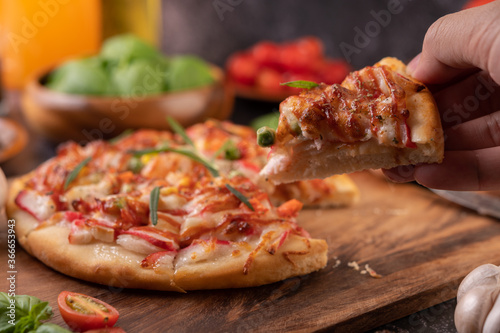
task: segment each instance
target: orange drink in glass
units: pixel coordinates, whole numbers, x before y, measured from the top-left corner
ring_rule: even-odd
[[[98,52],[101,42],[101,0],[0,0],[0,24],[3,28],[0,35],[2,84],[6,89],[19,90],[23,88],[33,75],[43,69],[47,69],[71,57],[90,55]]]

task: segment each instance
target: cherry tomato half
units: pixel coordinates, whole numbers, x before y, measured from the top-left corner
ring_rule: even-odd
[[[231,76],[238,82],[242,84],[248,85],[252,85],[254,84],[259,67],[255,59],[249,54],[241,52],[234,55],[228,60],[228,71]]]
[[[58,306],[62,317],[69,327],[73,330],[79,332],[108,327],[112,327],[118,319],[119,315],[118,311],[110,305],[100,300],[83,294],[66,291],[62,291],[58,297]]]
[[[259,64],[263,66],[276,67],[279,60],[279,47],[274,43],[267,41],[262,41],[253,46],[251,50],[251,55]]]
[[[321,68],[320,72],[322,77],[322,81],[329,84],[341,83],[350,72],[350,67],[345,61],[341,60],[326,60],[321,64]]]
[[[309,61],[314,61],[319,60],[323,58],[323,45],[322,41],[318,38],[313,36],[306,36],[308,37],[303,37],[294,42],[296,46],[311,60]]]
[[[280,85],[282,77],[281,73],[273,69],[269,68],[263,68],[258,74],[256,82],[256,85],[264,90],[271,92],[279,92],[284,90],[284,86]]]

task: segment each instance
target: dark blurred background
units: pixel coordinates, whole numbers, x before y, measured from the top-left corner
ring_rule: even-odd
[[[190,0],[175,1],[171,0],[163,0],[163,10],[162,48],[167,54],[186,53],[197,54],[218,65],[223,65],[228,56],[233,52],[247,48],[264,39],[279,42],[293,39],[307,35],[318,36],[324,43],[326,56],[344,58],[350,62],[353,68],[359,68],[372,64],[386,56],[395,56],[406,62],[420,51],[425,32],[431,24],[441,16],[460,10],[466,2],[465,0],[376,0],[372,1],[354,0],[347,1],[317,0],[304,1],[298,0],[210,0],[206,1]],[[368,36],[368,42],[359,37],[359,30]],[[346,57],[345,49],[350,50],[350,56]],[[388,19],[383,13],[389,13]],[[357,49],[353,50],[349,45]]]
[[[207,1],[187,0],[179,1],[163,0],[162,7],[163,15],[161,45],[163,52],[170,55],[190,53],[196,54],[217,65],[224,66],[227,59],[234,52],[247,49],[259,41],[266,40],[277,42],[289,41],[303,36],[312,35],[321,39],[327,57],[345,59],[354,70],[369,65],[387,56],[393,56],[407,62],[420,52],[425,33],[431,24],[442,16],[461,10],[467,0],[375,0],[371,1],[353,0],[349,1],[315,0],[306,1],[296,0],[211,0]],[[237,98],[231,120],[237,123],[247,124],[255,117],[278,109],[280,104]]]

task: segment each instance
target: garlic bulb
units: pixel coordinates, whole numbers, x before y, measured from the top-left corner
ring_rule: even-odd
[[[500,333],[500,267],[490,264],[486,264],[476,268],[466,276],[459,286],[457,296],[457,305],[455,311],[455,325],[459,333]]]

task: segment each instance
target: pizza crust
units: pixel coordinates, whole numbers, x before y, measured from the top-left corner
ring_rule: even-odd
[[[31,254],[48,266],[62,273],[76,278],[109,286],[123,288],[137,288],[174,291],[183,291],[181,287],[176,286],[173,280],[173,268],[163,267],[161,276],[151,269],[143,269],[140,265],[145,256],[140,254],[129,251],[118,245],[99,242],[77,245],[73,245],[68,243],[69,227],[54,225],[31,231],[25,240]],[[18,223],[22,224],[22,220],[17,218]]]
[[[295,147],[293,157],[286,154],[279,154],[279,160],[276,155],[269,162],[265,169],[269,174],[266,179],[279,183],[285,183],[305,179],[312,179],[328,177],[332,174],[342,174],[367,169],[392,168],[396,166],[423,163],[440,163],[443,158],[436,158],[437,149],[433,143],[417,144],[417,149],[402,149],[386,146],[380,146],[377,142],[367,141],[362,143],[350,144],[326,145],[320,150],[309,144],[305,144]],[[288,167],[293,164],[293,168]],[[295,160],[297,156],[301,157]]]
[[[391,168],[402,165],[425,163],[441,163],[444,155],[444,139],[438,110],[431,92],[420,83],[406,74],[406,66],[400,61],[394,58],[385,58],[374,66],[384,65],[415,83],[422,86],[423,90],[415,91],[406,90],[406,105],[410,113],[407,123],[410,128],[412,141],[416,144],[417,148],[403,148],[381,145],[373,138],[367,141],[352,143],[325,143],[319,148],[310,140],[305,140],[290,147],[284,147],[277,145],[266,165],[261,172],[262,176],[276,184],[285,183],[307,179],[324,178],[332,175],[348,173],[368,169]]]
[[[307,274],[318,270],[326,265],[327,259],[327,245],[324,240],[310,239],[291,234],[275,254],[271,254],[264,250],[259,251],[249,268],[248,273],[244,274],[243,269],[249,253],[242,253],[235,257],[228,256],[215,264],[211,261],[193,265],[188,265],[178,268],[175,273],[175,283],[186,290],[232,288],[258,286],[275,282],[291,277]],[[300,252],[294,255],[293,252]]]
[[[407,122],[411,129],[412,141],[418,144],[427,145],[437,157],[444,149],[444,143],[442,127],[438,109],[431,92],[426,88],[418,92],[406,91],[406,102],[408,110],[418,110],[418,112],[410,112],[410,116]],[[395,58],[387,57],[378,62],[376,66],[385,65],[414,82],[423,86],[421,82],[414,79],[406,72],[406,66],[402,62]],[[441,153],[441,159],[436,158],[440,163],[443,157]]]
[[[212,261],[182,265],[177,269],[173,265],[169,267],[163,265],[157,269],[142,268],[141,263],[145,256],[128,250],[114,243],[93,242],[89,244],[73,245],[68,242],[69,226],[59,224],[44,226],[37,228],[38,222],[34,217],[19,208],[13,200],[23,187],[30,174],[13,181],[10,188],[10,195],[7,205],[8,215],[16,221],[16,231],[19,243],[32,255],[48,266],[66,275],[88,281],[118,288],[136,288],[183,292],[187,290],[251,287],[276,282],[287,278],[306,274],[323,268],[327,261],[327,245],[324,240],[310,239],[290,234],[276,253],[271,254],[264,250],[259,251],[245,275],[244,267],[251,249],[236,256],[228,256]]]

